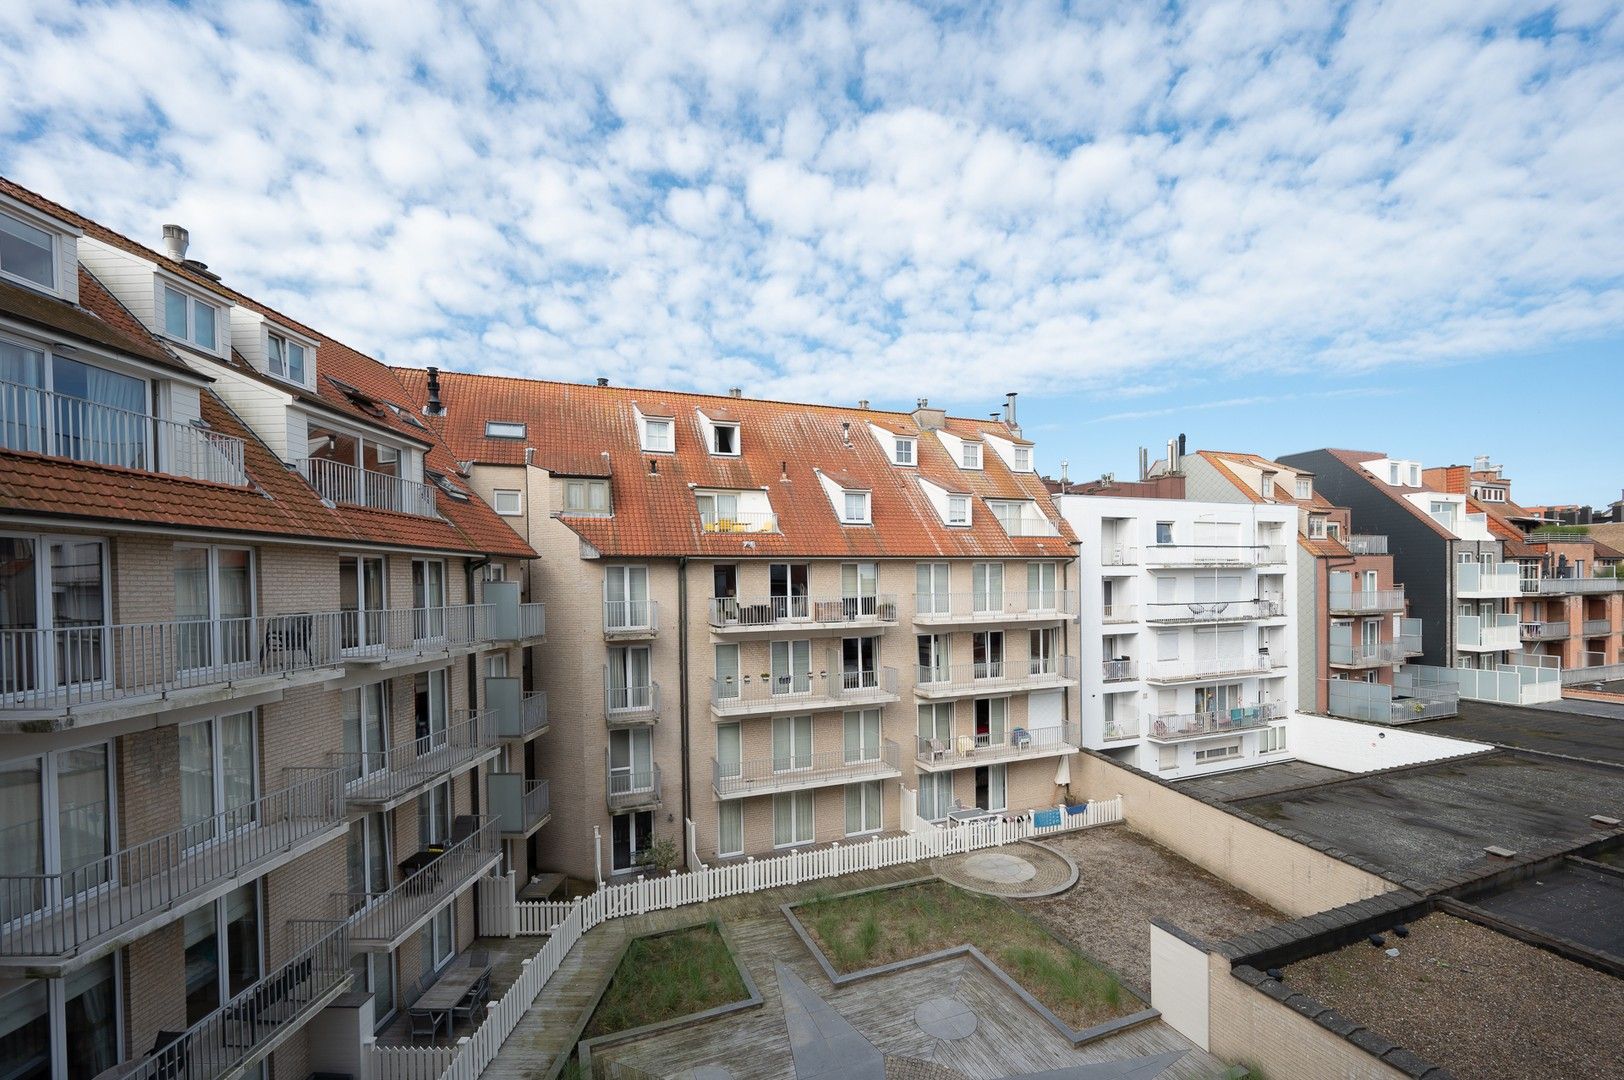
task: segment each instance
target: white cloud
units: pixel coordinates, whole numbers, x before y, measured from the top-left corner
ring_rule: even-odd
[[[145,241],[171,219],[191,226],[195,251],[235,284],[387,359],[585,379],[596,375],[784,395],[980,401],[1011,387],[1122,393],[1212,368],[1259,372],[1460,359],[1616,334],[1624,324],[1624,18],[1602,1],[1558,5],[1550,32],[1520,33],[1523,6],[1510,3],[1298,5],[1209,2],[1171,13],[1128,4],[1074,16],[1039,1],[957,16],[898,1],[810,8],[786,3],[395,4],[386,0],[232,4],[216,19],[156,1],[77,6],[19,3],[0,9],[0,170]]]

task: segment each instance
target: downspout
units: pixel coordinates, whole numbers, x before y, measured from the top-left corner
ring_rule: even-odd
[[[678,558],[678,608],[679,616],[678,637],[680,678],[679,683],[680,754],[682,785],[682,820],[679,824],[685,866],[687,862],[688,832],[687,822],[691,819],[690,725],[689,704],[689,616],[687,595],[688,591],[688,556]]]

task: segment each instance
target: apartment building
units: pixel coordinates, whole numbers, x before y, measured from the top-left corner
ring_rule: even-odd
[[[821,405],[471,375],[402,371],[400,377],[443,413],[437,425],[481,494],[541,555],[531,566],[532,590],[548,596],[550,635],[580,647],[546,651],[540,672],[558,716],[547,766],[555,800],[548,869],[601,880],[646,870],[644,860],[668,845],[688,861],[708,864],[897,829],[903,785],[927,818],[1053,805],[1064,796],[1062,760],[1076,749],[1073,540],[1033,469],[1034,448],[1013,422],[952,418],[922,400],[912,413]]]
[[[312,1072],[306,1024],[351,988],[368,992],[377,1026],[477,934],[472,891],[481,874],[529,865],[526,837],[545,821],[547,791],[535,760],[546,711],[522,696],[521,675],[544,627],[540,604],[522,603],[523,566],[535,553],[472,491],[389,368],[234,290],[186,254],[183,230],[166,228],[166,251],[152,250],[9,182],[0,181],[0,745],[0,1053],[6,1077],[263,1075],[302,1080]]]
[[[1417,685],[1406,664],[1421,651],[1421,620],[1409,617],[1405,588],[1396,582],[1386,536],[1355,532],[1349,509],[1333,505],[1316,487],[1314,474],[1250,453],[1200,451],[1183,459],[1190,495],[1201,499],[1293,506],[1298,510],[1295,555],[1298,571],[1297,663],[1299,709],[1378,722],[1409,722],[1455,714],[1458,696],[1447,688]]]
[[[1167,481],[1183,475],[1183,458],[1173,452],[1155,476],[1138,483],[1089,485],[1087,493],[1059,493],[1054,499],[1081,542],[1077,579],[1082,600],[1079,658],[1081,666],[1081,734],[1085,744],[1148,772],[1174,779],[1289,759],[1285,722],[1298,698],[1293,652],[1298,646],[1298,568],[1294,558],[1295,508],[1258,502],[1248,506],[1178,497],[1186,488]]]
[[[1403,585],[1411,616],[1421,620],[1421,661],[1408,667],[1408,685],[1417,696],[1447,694],[1453,688],[1461,698],[1528,704],[1560,697],[1560,669],[1527,661],[1521,655],[1518,619],[1512,603],[1521,596],[1521,570],[1507,555],[1507,540],[1495,533],[1485,512],[1473,509],[1470,495],[1429,486],[1418,461],[1392,458],[1375,452],[1324,449],[1280,457],[1281,464],[1313,473],[1318,488],[1332,503],[1349,508],[1362,530],[1387,538],[1396,583]]]

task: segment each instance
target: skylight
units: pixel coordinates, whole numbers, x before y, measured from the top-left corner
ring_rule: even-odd
[[[485,435],[489,438],[523,439],[527,436],[527,424],[519,422],[487,420],[485,427]]]

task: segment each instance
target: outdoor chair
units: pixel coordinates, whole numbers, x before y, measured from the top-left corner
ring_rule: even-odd
[[[1026,749],[1030,747],[1032,741],[1030,733],[1025,729],[1020,727],[1012,728],[1011,737],[1011,745],[1017,749]]]
[[[432,1042],[438,1037],[439,1025],[437,1017],[429,1012],[413,1008],[409,1010],[410,1036],[412,1042],[416,1043],[420,1036],[425,1036]]]
[[[466,1019],[471,1026],[484,1016],[489,998],[490,974],[487,970],[451,1010],[453,1028],[458,1020]]]
[[[945,744],[939,739],[933,738],[929,740],[929,746],[930,760],[934,762],[944,760],[948,755],[948,750]]]

